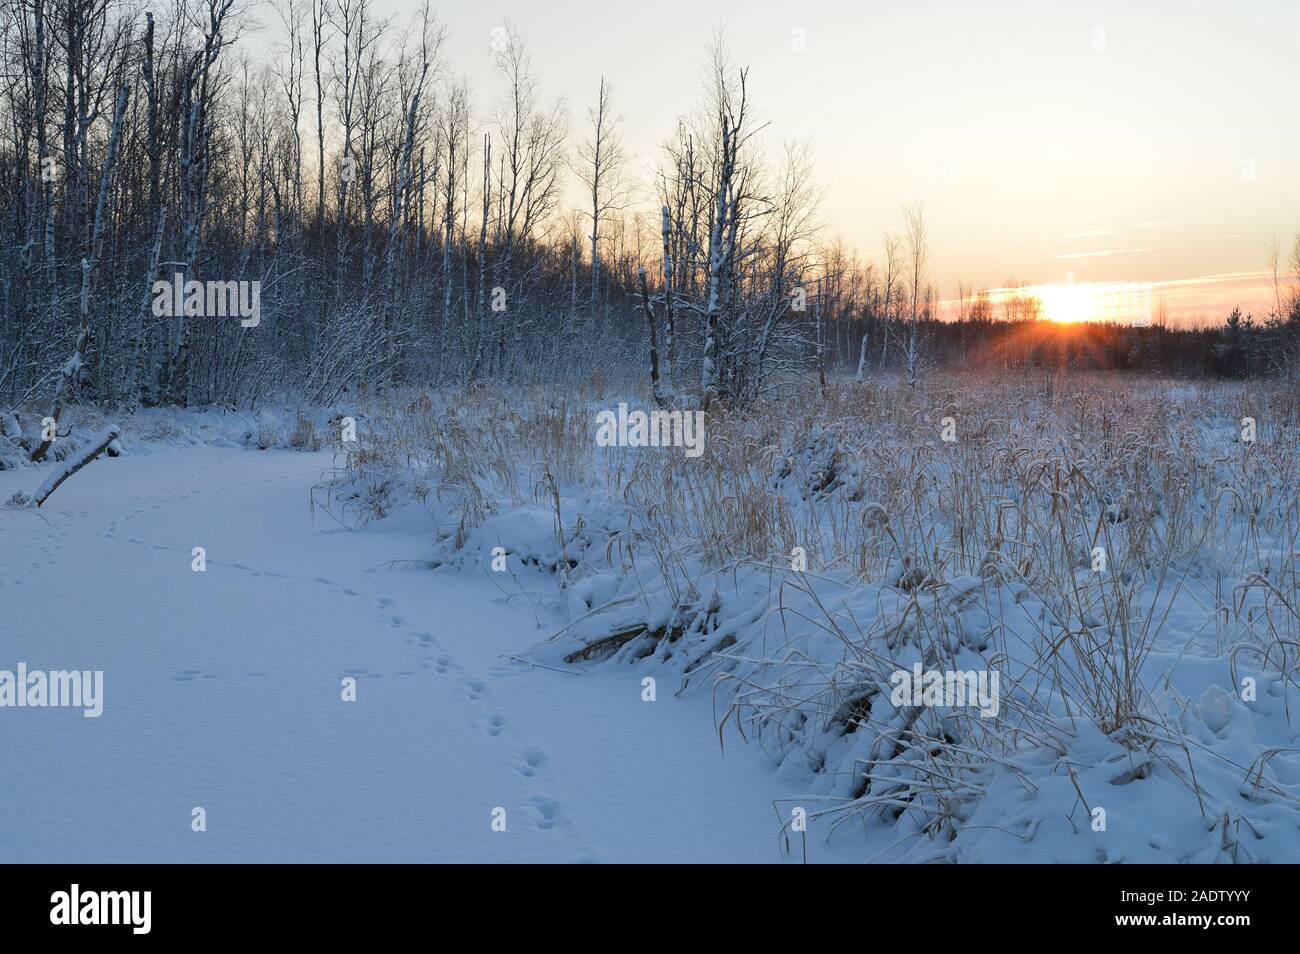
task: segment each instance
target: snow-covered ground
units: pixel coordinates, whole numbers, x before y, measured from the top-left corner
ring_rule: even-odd
[[[777,861],[1046,862],[1285,862],[1300,859],[1300,503],[1300,436],[1286,392],[1131,381],[1029,383],[942,380],[928,391],[839,384],[817,402],[786,402],[710,421],[707,452],[603,446],[591,432],[610,395],[480,390],[388,396],[383,403],[291,415],[149,410],[122,420],[126,456],[92,462],[41,507],[0,508],[0,670],[104,670],[104,715],[86,720],[76,710],[0,708],[0,756],[10,771],[0,810],[0,860]],[[990,681],[994,696],[979,703],[895,695],[895,677],[913,671]],[[87,413],[55,462],[0,472],[0,500],[33,489],[106,420]],[[206,812],[206,831],[191,830],[194,809]],[[341,436],[354,414],[358,441]]]
[[[585,678],[510,661],[559,626],[548,609],[555,587],[541,572],[503,588],[486,569],[435,571],[400,560],[427,558],[431,526],[417,510],[362,530],[347,529],[309,501],[312,488],[332,463],[331,454],[215,447],[157,448],[95,463],[66,483],[41,510],[0,509],[0,670],[104,670],[104,709],[97,720],[72,709],[0,708],[0,759],[6,779],[0,805],[0,862],[227,861],[781,861],[773,800],[791,793],[756,750],[731,743],[721,752],[706,692],[677,699],[662,685],[655,703],[642,702],[642,674],[630,671]],[[0,500],[37,486],[47,467],[0,472]],[[207,571],[192,571],[193,548],[206,549]],[[355,677],[357,701],[344,702],[342,679]],[[191,830],[195,807],[206,812],[206,832]],[[505,808],[506,831],[492,831],[492,812]]]

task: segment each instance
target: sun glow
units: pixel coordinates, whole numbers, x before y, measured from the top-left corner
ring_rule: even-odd
[[[1049,320],[1060,323],[1074,323],[1092,320],[1098,317],[1090,285],[1085,283],[1075,284],[1040,285],[1035,291],[1042,305],[1043,316]]]
[[[1038,317],[1057,323],[1112,322],[1122,324],[1148,325],[1152,319],[1152,285],[1144,282],[1070,282],[1028,286],[1018,290],[1019,296],[1036,299],[1039,306]]]

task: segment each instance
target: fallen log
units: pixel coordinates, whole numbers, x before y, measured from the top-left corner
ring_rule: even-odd
[[[66,480],[85,466],[107,449],[110,444],[120,436],[120,428],[115,425],[110,425],[92,439],[79,451],[65,460],[48,476],[35,493],[33,501],[38,508]]]

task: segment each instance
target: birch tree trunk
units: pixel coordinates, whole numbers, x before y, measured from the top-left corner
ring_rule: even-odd
[[[107,146],[91,238],[90,259],[83,259],[81,265],[80,326],[73,353],[63,366],[49,418],[55,421],[50,436],[42,441],[32,452],[30,461],[37,462],[43,460],[52,445],[65,400],[74,390],[84,364],[87,345],[90,337],[90,303],[94,278],[102,251],[104,221],[114,165],[122,130],[122,122],[129,96],[130,84],[123,84],[119,92],[115,108]]]

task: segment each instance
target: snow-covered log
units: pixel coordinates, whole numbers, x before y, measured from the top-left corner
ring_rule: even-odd
[[[33,497],[33,501],[38,508],[65,481],[93,460],[120,436],[120,427],[111,424],[93,438],[79,451],[62,462],[47,478],[38,489]]]

